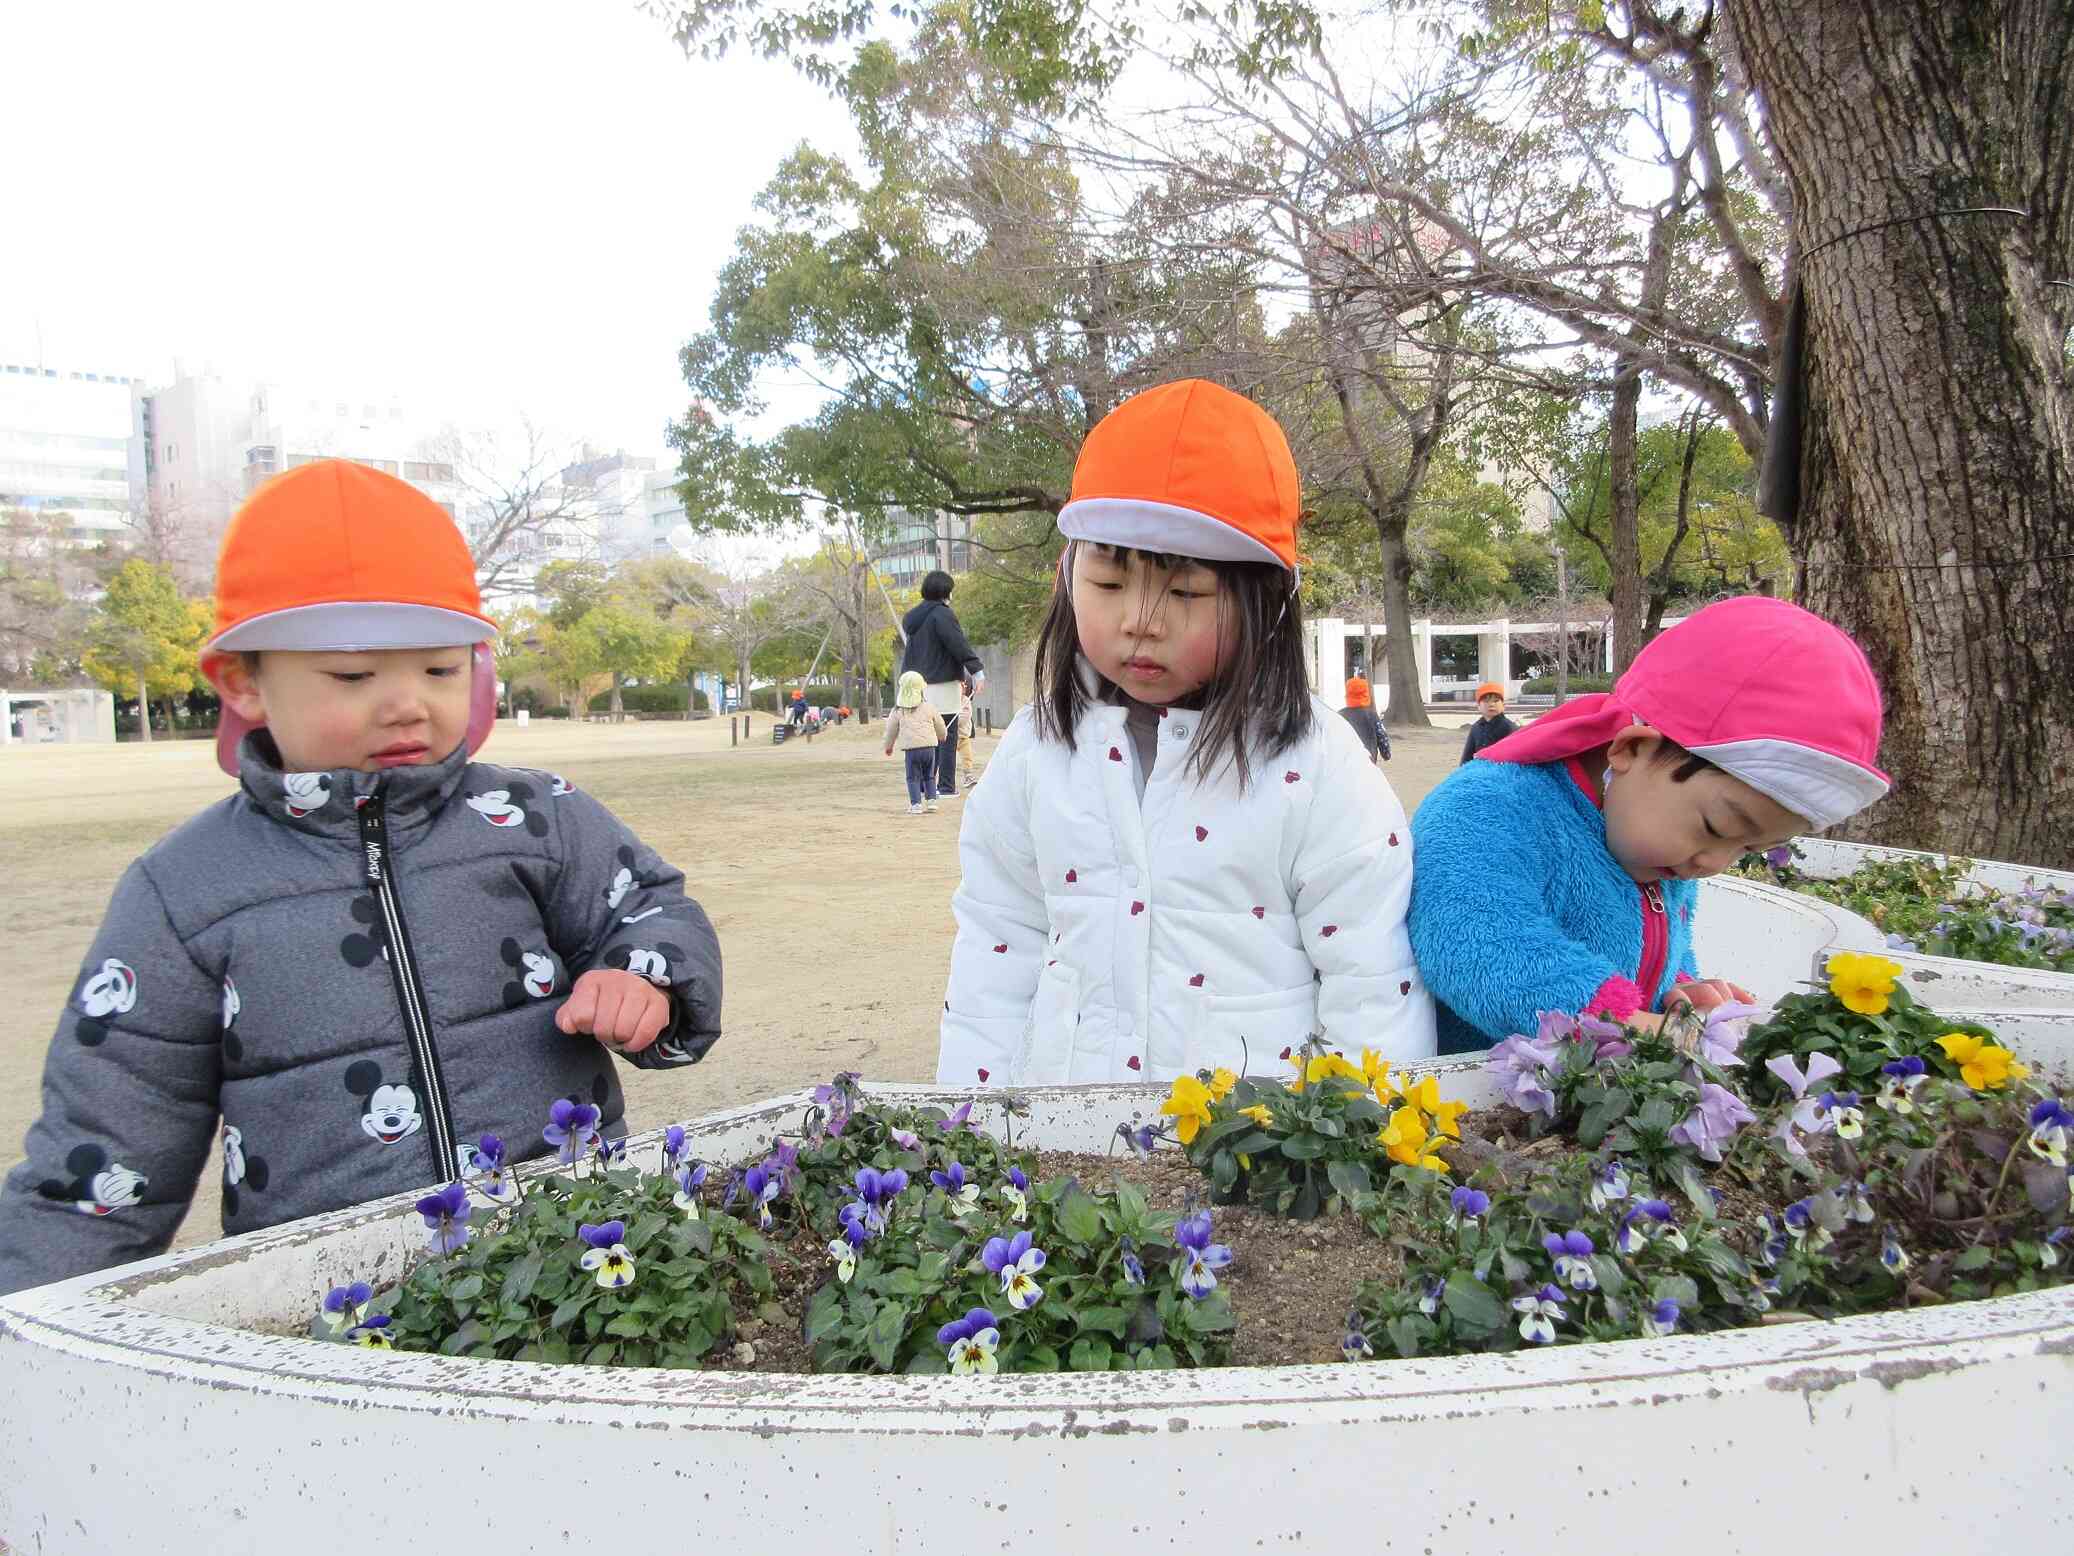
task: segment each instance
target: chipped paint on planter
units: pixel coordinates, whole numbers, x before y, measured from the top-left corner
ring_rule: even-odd
[[[1374,1552],[1561,1547],[1610,1551],[1671,1539],[1685,1556],[1799,1545],[1837,1532],[1882,1556],[1978,1549],[2041,1547],[2074,1531],[2074,1493],[2061,1461],[2074,1418],[2074,1287],[1934,1309],[1610,1345],[1349,1365],[983,1378],[802,1376],[591,1368],[387,1353],[253,1333],[252,1325],[298,1324],[331,1283],[394,1274],[423,1231],[409,1194],[0,1299],[0,1540],[32,1552],[370,1550],[397,1544],[681,1543],[719,1552],[838,1547],[848,1555],[1109,1548],[1235,1552],[1343,1542]],[[1045,1148],[1106,1149],[1117,1122],[1152,1117],[1163,1088],[1139,1085],[1036,1089],[1017,1135]],[[689,1127],[696,1152],[718,1161],[751,1156],[808,1106],[805,1092],[708,1116]],[[1480,1104],[1493,1095],[1477,1066],[1433,1064],[1449,1093]],[[2034,1062],[2066,1064],[2074,1035],[2056,1029],[2019,1048]],[[969,1093],[870,1084],[875,1098],[951,1105]],[[653,1166],[659,1133],[633,1142]]]

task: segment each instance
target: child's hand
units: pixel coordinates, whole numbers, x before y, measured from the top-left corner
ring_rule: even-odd
[[[1755,995],[1740,986],[1723,979],[1710,979],[1677,984],[1665,997],[1666,1011],[1678,1003],[1689,1003],[1697,1010],[1704,1011],[1726,1003],[1755,1004]]]
[[[892,746],[888,746],[883,749],[883,755],[890,757],[893,753]]]
[[[1646,1035],[1656,1035],[1662,1030],[1665,1018],[1657,1014],[1639,1010],[1627,1016],[1622,1023],[1624,1027],[1635,1032]]]
[[[624,1054],[636,1054],[651,1045],[670,1023],[669,998],[644,979],[630,972],[597,968],[581,975],[556,1013],[555,1024],[564,1034],[590,1034],[609,1049]]]

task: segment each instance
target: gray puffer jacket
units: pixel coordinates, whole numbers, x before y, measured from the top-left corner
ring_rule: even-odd
[[[442,764],[378,772],[282,773],[263,731],[244,743],[240,791],[175,829],[122,877],[47,1056],[42,1111],[0,1196],[0,1294],[162,1252],[186,1210],[221,1119],[224,1230],[238,1233],[451,1178],[480,1134],[499,1135],[513,1162],[553,1151],[541,1133],[555,1098],[597,1104],[606,1137],[623,1135],[624,1098],[606,1051],[593,1037],[561,1034],[552,1019],[576,976],[597,966],[632,970],[671,995],[672,1024],[633,1064],[655,1068],[696,1062],[719,1036],[722,966],[713,926],[669,867],[598,802],[550,774],[472,763],[459,748]]]

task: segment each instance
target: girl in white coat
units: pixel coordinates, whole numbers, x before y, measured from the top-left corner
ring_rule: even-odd
[[[1313,1032],[1349,1054],[1367,1046],[1398,1062],[1435,1052],[1434,1009],[1412,958],[1405,922],[1412,878],[1412,838],[1400,804],[1352,731],[1308,691],[1296,575],[1297,474],[1280,426],[1247,400],[1208,381],[1184,380],[1137,395],[1102,420],[1084,444],[1059,528],[1069,541],[1038,647],[1035,697],[1008,728],[962,818],[956,940],[940,1032],[939,1084],[966,1086],[1158,1080],[1217,1066],[1268,1074]]]

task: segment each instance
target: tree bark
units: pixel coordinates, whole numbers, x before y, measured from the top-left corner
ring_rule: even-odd
[[[148,689],[144,677],[140,674],[138,683],[139,693],[138,700],[140,720],[140,737],[143,742],[150,743],[153,739],[150,716],[150,707],[148,699]]]
[[[1612,394],[1608,426],[1609,474],[1609,596],[1612,612],[1614,675],[1624,672],[1640,649],[1644,613],[1639,525],[1639,493],[1637,477],[1638,409],[1643,380],[1639,364],[1627,359],[1619,365]]]
[[[2074,306],[2074,264],[2074,9],[2063,0],[1728,0],[1728,11],[1792,191],[1807,329],[1800,509],[1786,531],[1804,580],[1801,602],[1847,629],[1865,647],[1886,694],[1884,761],[1897,789],[1848,828],[1867,840],[2066,868],[2074,858],[2074,402],[2065,349]],[[1929,215],[1994,205],[2029,213]]]

